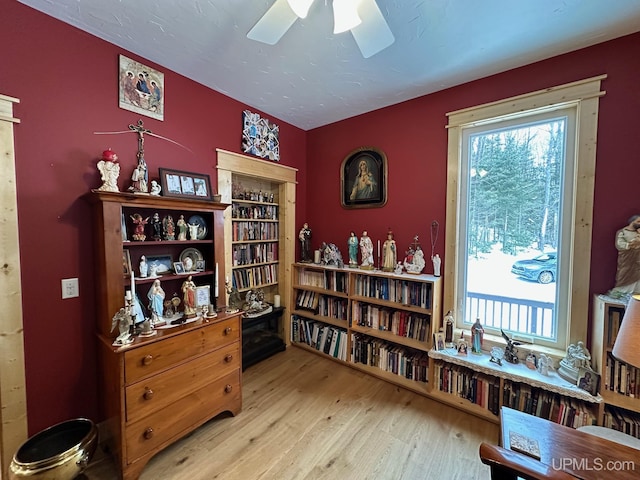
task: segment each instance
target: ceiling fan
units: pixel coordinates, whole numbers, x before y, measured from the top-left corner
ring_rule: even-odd
[[[364,58],[368,58],[388,47],[396,40],[375,0],[333,0],[334,22],[334,34],[341,33],[350,30]],[[276,0],[269,9],[247,34],[247,38],[271,45],[276,44],[295,22],[299,18],[305,18],[314,0]]]

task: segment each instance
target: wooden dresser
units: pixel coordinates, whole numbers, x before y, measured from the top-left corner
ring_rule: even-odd
[[[117,458],[124,480],[137,478],[150,458],[160,450],[220,413],[228,411],[235,415],[241,410],[241,319],[239,314],[221,316],[209,322],[202,321],[158,332],[157,336],[125,347],[113,348],[109,339],[101,339],[102,372],[114,374],[114,378],[105,378],[103,384],[109,389],[104,398],[109,420],[108,430],[112,437],[108,444]]]
[[[107,192],[93,192],[87,197],[93,206],[95,225],[94,235],[96,256],[96,325],[99,348],[99,378],[101,410],[104,429],[102,439],[114,456],[124,480],[136,480],[151,457],[164,448],[222,412],[239,413],[242,405],[241,380],[242,356],[240,313],[222,314],[208,320],[201,315],[177,326],[168,321],[156,328],[152,336],[135,336],[134,342],[123,346],[113,346],[119,329],[113,327],[113,316],[124,306],[125,298],[135,296],[148,316],[147,298],[154,281],[159,278],[165,294],[165,305],[182,297],[181,288],[186,277],[166,267],[189,254],[195,254],[200,268],[187,272],[198,288],[210,293],[204,305],[216,302],[219,292],[224,300],[224,289],[218,286],[218,278],[225,279],[224,258],[223,212],[227,205],[221,203]],[[182,218],[190,223],[200,221],[201,229],[196,239],[159,238],[132,239],[133,228],[130,219],[137,215],[143,218],[156,216]],[[160,276],[151,278],[131,278],[130,270],[136,273],[142,256],[166,268]]]

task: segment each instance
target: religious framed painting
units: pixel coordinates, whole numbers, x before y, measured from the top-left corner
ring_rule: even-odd
[[[170,197],[188,197],[200,200],[212,200],[213,197],[209,175],[162,168],[159,168],[162,195]]]
[[[385,206],[387,200],[387,158],[383,151],[374,147],[361,147],[349,153],[342,163],[341,168],[341,203],[344,208],[373,208]]]
[[[163,121],[164,117],[164,74],[127,57],[119,55],[119,107],[123,109],[151,117],[158,120]]]

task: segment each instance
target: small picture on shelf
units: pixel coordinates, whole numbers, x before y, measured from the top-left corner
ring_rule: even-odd
[[[196,272],[203,272],[205,269],[205,261],[203,260],[198,260],[197,259],[195,268]]]
[[[182,262],[175,262],[173,263],[174,271],[177,274],[184,274],[186,273],[184,265]]]
[[[128,249],[123,249],[123,272],[125,276],[129,276],[131,273],[131,262],[130,253]]]
[[[434,338],[434,341],[433,345],[435,350],[437,351],[444,350],[445,348],[445,336],[444,332],[437,332],[433,334]]]
[[[173,266],[173,261],[171,255],[157,255],[155,256],[147,256],[146,260],[150,270],[153,269],[158,276],[169,274],[172,272]]]
[[[600,375],[588,368],[580,367],[578,375],[577,386],[581,389],[586,391],[592,395],[597,395],[599,387],[600,379]]]
[[[466,356],[468,353],[468,346],[466,341],[462,339],[458,341],[457,348],[457,355]]]
[[[196,307],[202,307],[207,306],[211,304],[210,295],[210,285],[205,285],[201,286],[196,286]]]

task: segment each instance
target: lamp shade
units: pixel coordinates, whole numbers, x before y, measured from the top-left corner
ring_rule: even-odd
[[[622,322],[613,347],[612,353],[615,358],[636,368],[640,368],[640,295],[632,295],[628,303]]]
[[[361,24],[362,21],[358,13],[358,8],[359,0],[333,0],[334,24],[334,34],[341,33],[352,29]]]

